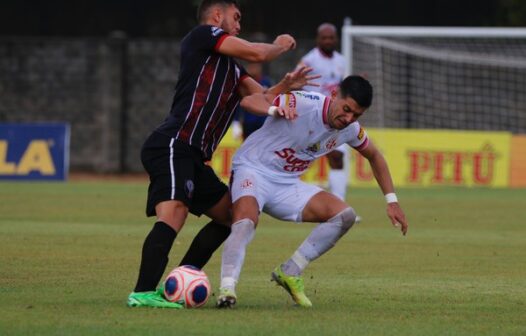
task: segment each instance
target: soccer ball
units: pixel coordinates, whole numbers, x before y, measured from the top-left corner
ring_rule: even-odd
[[[205,304],[210,296],[211,288],[207,275],[201,270],[193,266],[187,265],[176,267],[171,271],[164,282],[164,296],[169,301],[184,304],[186,308],[196,308]]]

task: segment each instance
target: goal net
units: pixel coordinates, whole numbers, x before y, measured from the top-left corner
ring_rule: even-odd
[[[363,75],[370,80],[374,88],[373,107],[363,117],[364,124],[374,127],[401,128],[426,128],[510,131],[516,133],[526,133],[526,29],[514,28],[446,28],[414,27],[370,27],[345,24],[342,30],[342,51],[347,60],[347,73]]]

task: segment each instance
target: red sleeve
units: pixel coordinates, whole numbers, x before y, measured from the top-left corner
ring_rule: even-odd
[[[245,74],[242,74],[239,81],[241,82],[246,79],[251,77],[250,76],[250,74],[249,76],[246,72]]]
[[[219,49],[221,45],[224,41],[226,38],[230,36],[230,35],[226,33],[220,37],[214,47],[214,51],[218,52]]]

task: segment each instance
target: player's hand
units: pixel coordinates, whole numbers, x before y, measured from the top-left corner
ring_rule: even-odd
[[[278,36],[277,36],[273,43],[274,44],[280,46],[286,50],[287,51],[295,48],[296,46],[296,42],[294,38],[290,35],[288,34],[283,34]]]
[[[399,204],[400,203],[395,202],[393,203],[388,203],[387,208],[387,215],[391,221],[394,226],[400,229],[404,236],[406,234],[408,230],[408,225],[406,220],[405,215]]]
[[[286,84],[289,88],[289,91],[302,89],[305,86],[320,86],[319,84],[312,81],[321,77],[321,75],[308,75],[313,69],[310,67],[304,66],[300,66],[295,70],[286,74],[284,79]]]
[[[295,108],[285,107],[278,107],[277,111],[276,112],[276,117],[280,117],[289,120],[293,120],[297,118],[297,112]]]

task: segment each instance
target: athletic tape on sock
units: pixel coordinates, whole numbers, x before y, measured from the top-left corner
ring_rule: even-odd
[[[237,281],[237,280],[231,277],[226,277],[221,279],[221,283],[220,287],[223,288],[225,288],[234,289],[236,285]]]
[[[302,270],[303,270],[308,266],[309,262],[299,251],[296,251],[291,258],[292,261]]]

